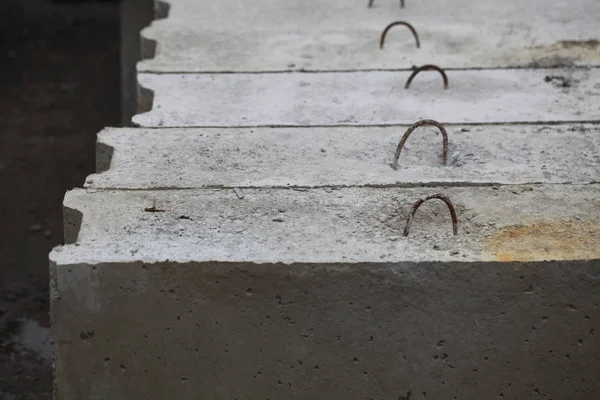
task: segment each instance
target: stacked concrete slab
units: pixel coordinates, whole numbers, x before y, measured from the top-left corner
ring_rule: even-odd
[[[600,109],[599,41],[593,30],[600,8],[598,1],[560,2],[446,2],[378,1],[368,4],[338,0],[271,2],[172,0],[169,15],[141,32],[145,56],[154,56],[140,63],[137,128],[106,128],[98,138],[98,173],[89,177],[84,188],[69,192],[65,199],[65,244],[51,253],[51,295],[57,399],[328,399],[599,398],[600,331]],[[383,50],[378,48],[381,31],[394,20],[405,20],[418,29],[420,49],[404,25],[389,31]],[[448,90],[437,72],[423,70],[405,90],[413,63],[447,67]],[[423,127],[414,131],[399,153],[399,144],[408,126],[424,118],[438,120],[446,128]],[[437,196],[416,209],[416,200]]]

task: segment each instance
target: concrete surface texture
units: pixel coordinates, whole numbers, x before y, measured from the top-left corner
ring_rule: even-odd
[[[599,362],[597,289],[599,264],[597,260],[537,263],[486,263],[482,262],[416,263],[313,263],[273,264],[201,262],[117,263],[54,265],[53,299],[52,316],[62,322],[53,329],[56,355],[57,398],[64,399],[231,399],[260,398],[283,399],[391,399],[532,398],[583,399],[594,398],[598,391],[596,366]]]
[[[495,187],[393,188],[194,190],[147,190],[141,191],[75,190],[68,193],[64,203],[68,214],[79,213],[80,226],[67,224],[64,233],[76,240],[75,244],[54,249],[50,259],[59,264],[143,261],[149,263],[168,260],[189,261],[311,262],[464,261],[592,259],[600,256],[599,186],[595,185],[511,185]],[[449,209],[440,199],[427,202],[417,211],[408,237],[401,236],[414,201],[433,193],[443,193],[453,202],[458,216],[459,234],[453,237]]]
[[[432,192],[433,188],[392,189],[366,188],[295,190],[170,190],[120,191],[74,190],[65,198],[66,216],[79,215],[80,226],[65,226],[74,243],[55,249],[51,255],[51,311],[56,357],[56,397],[61,399],[234,398],[275,398],[298,399],[319,396],[330,399],[367,398],[521,398],[547,395],[556,398],[590,398],[597,392],[595,369],[600,353],[596,336],[600,313],[598,305],[600,222],[597,218],[598,185],[518,185],[493,188],[443,188],[454,202],[459,216],[459,234],[453,238],[448,213],[442,201],[425,203],[418,211],[408,239],[400,234],[412,201]]]
[[[65,243],[50,254],[50,296],[57,399],[380,399],[598,398],[598,391],[600,254],[600,186],[597,182],[600,69],[564,67],[598,64],[598,38],[591,36],[599,4],[590,0],[548,1],[412,2],[400,10],[397,0],[377,0],[371,10],[363,0],[217,1],[171,0],[168,18],[144,31],[141,47],[140,67],[136,129],[106,129],[96,145],[99,173],[88,178],[85,189],[69,191],[64,200]],[[449,125],[448,166],[440,166],[441,138],[426,127],[412,133],[395,172],[389,164],[406,126],[427,117]],[[390,31],[385,49],[377,50],[378,34],[388,22],[408,18],[422,34],[423,47],[418,51],[404,26]],[[411,63],[448,63],[449,88],[445,91],[438,71],[424,71],[405,89]],[[415,211],[417,201],[438,194]],[[500,69],[513,64],[531,69]],[[446,195],[453,207],[438,199]]]
[[[420,119],[433,119],[443,123],[563,122],[592,121],[600,118],[600,111],[597,106],[600,95],[600,69],[515,69],[511,70],[448,70],[449,89],[444,90],[441,75],[436,71],[424,71],[418,74],[407,90],[404,86],[411,73],[407,71],[390,71],[339,73],[224,74],[139,74],[139,84],[155,93],[151,111],[134,116],[133,122],[141,126],[158,127],[211,126],[217,127],[240,126],[290,126],[411,124]]]
[[[442,163],[442,138],[437,127],[425,126],[414,131],[403,148],[397,170],[392,169],[391,163],[398,144],[407,127],[251,128],[209,128],[123,129],[109,128],[100,133],[98,140],[99,154],[107,153],[98,166],[100,173],[89,176],[84,186],[92,188],[131,189],[173,188],[232,187],[404,186],[442,183],[457,186],[484,184],[576,183],[595,183],[600,175],[600,126],[587,124],[572,125],[486,125],[446,127],[449,139],[447,165]]]
[[[600,43],[594,34],[600,9],[600,4],[597,0],[565,1],[466,1],[407,1],[406,8],[400,9],[397,1],[375,1],[373,8],[367,8],[367,0],[288,1],[274,2],[265,0],[246,3],[237,1],[201,2],[193,0],[172,0],[168,19],[154,22],[142,32],[143,40],[155,42],[156,52],[155,57],[138,63],[138,72],[243,72],[258,71],[398,69],[433,63],[448,68],[546,67],[582,65],[600,65]],[[406,27],[398,27],[390,31],[383,50],[378,49],[380,36],[387,25],[396,20],[408,21],[419,33],[421,47],[417,49],[413,36]]]

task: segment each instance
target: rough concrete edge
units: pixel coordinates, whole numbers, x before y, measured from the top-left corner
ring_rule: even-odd
[[[152,110],[154,101],[154,91],[141,85],[137,79],[137,64],[142,60],[154,58],[156,55],[158,45],[158,41],[149,36],[147,28],[152,26],[154,22],[151,22],[149,25],[140,31],[140,56],[138,62],[136,62],[136,79],[137,83],[136,104],[136,113],[140,114],[148,112]],[[169,15],[171,7],[171,4],[165,1],[157,0],[154,4],[154,20],[166,19]],[[133,115],[130,120],[133,126],[140,126],[133,121]]]
[[[137,85],[137,64],[144,57],[154,56],[157,45],[152,43],[152,39],[146,42],[140,31],[151,24],[154,19],[166,18],[169,14],[171,5],[163,0],[122,0],[120,4],[120,20],[121,30],[120,34],[121,72],[121,125],[126,126],[136,126],[132,122],[132,118],[135,114],[138,106],[137,95],[139,91]]]
[[[156,0],[154,12],[155,12],[155,20],[164,19],[168,18],[170,13],[171,7],[171,6],[170,2],[162,0]]]
[[[64,245],[76,243],[83,219],[83,212],[69,206],[71,193],[80,191],[82,189],[75,189],[66,192],[63,201],[63,232],[64,237],[63,241]],[[60,300],[60,292],[58,286],[57,269],[57,265],[52,256],[52,252],[50,252],[48,260],[49,260],[49,316],[51,322],[55,320],[56,302]],[[52,352],[51,360],[52,370],[52,398],[56,400],[60,399],[57,382],[57,378],[59,374],[57,370],[57,361],[59,357],[57,353],[54,338],[54,331],[51,323],[50,328]]]
[[[112,161],[115,148],[114,147],[110,140],[110,132],[113,128],[106,128],[97,134],[96,149],[96,173],[101,173],[106,171],[110,168]]]
[[[141,52],[140,60],[151,59],[155,57],[156,53],[157,44],[157,40],[151,39],[143,34],[143,30],[140,38]]]
[[[140,34],[141,56],[140,60],[143,60],[155,58],[157,47],[157,40],[153,37],[150,28],[155,24],[152,21],[148,26],[141,30]],[[165,1],[155,1],[154,14],[154,20],[166,19],[169,15],[171,7],[171,4]]]
[[[485,264],[490,268],[499,268],[512,273],[518,273],[536,268],[545,269],[553,269],[557,267],[547,266],[550,263],[561,268],[570,267],[574,264],[583,270],[591,270],[593,279],[600,279],[598,267],[600,267],[600,259],[522,261],[517,260],[505,261],[480,260],[470,261],[462,260],[440,261],[410,261],[388,262],[383,261],[363,262],[344,261],[340,262],[316,262],[306,261],[290,263],[280,262],[228,261],[208,260],[204,261],[144,260],[139,259],[123,262],[110,261],[95,263],[81,263],[76,261],[65,263],[51,261],[52,269],[85,267],[95,270],[99,270],[103,267],[114,267],[122,270],[124,265],[147,269],[155,267],[167,267],[176,268],[185,264],[193,264],[195,268],[201,267],[204,273],[225,276],[236,270],[251,271],[257,275],[285,270],[299,276],[303,276],[318,270],[322,270],[331,273],[352,273],[356,270],[360,273],[380,273],[384,271],[409,279],[436,271],[459,270],[472,270],[481,271],[478,264]],[[423,268],[423,264],[427,264],[427,268]],[[58,295],[55,299],[59,299]]]
[[[138,81],[137,88],[137,103],[136,115],[132,116],[131,123],[132,121],[133,126],[140,126],[140,124],[135,122],[135,116],[149,112],[152,110],[154,103],[154,90],[143,86]]]
[[[153,8],[155,4],[154,0],[124,0],[120,2],[120,59],[121,81],[121,125],[126,126],[131,126],[131,118],[135,113],[136,107],[137,73],[136,65],[140,58],[140,36],[139,32],[142,28],[150,23],[152,19]]]
[[[58,392],[57,377],[57,360],[58,362],[57,346],[55,346],[53,325],[52,323],[55,319],[56,306],[55,302],[59,300],[60,296],[59,292],[57,274],[57,264],[49,258],[49,318],[51,322],[50,325],[50,338],[52,350],[51,360],[52,374],[52,396],[53,400],[59,400],[60,397]]]
[[[83,212],[75,208],[69,206],[70,201],[69,200],[70,194],[79,190],[75,188],[74,190],[68,191],[65,196],[63,202],[63,218],[64,240],[64,245],[72,244],[76,243],[81,227],[83,218]]]

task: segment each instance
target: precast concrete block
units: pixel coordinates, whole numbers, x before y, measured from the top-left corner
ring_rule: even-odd
[[[145,190],[139,191],[77,190],[67,193],[64,209],[74,223],[68,228],[72,243],[54,250],[51,255],[51,313],[56,373],[56,399],[272,399],[523,398],[547,395],[556,398],[597,398],[600,394],[597,382],[600,354],[597,336],[600,325],[600,213],[599,186],[594,184],[481,187],[300,189],[246,189],[241,196],[233,190]],[[408,237],[402,235],[413,201],[439,191],[452,200],[458,217],[458,234],[453,236],[448,208],[439,199],[424,203],[415,214]]]
[[[413,65],[436,64],[445,68],[482,68],[600,66],[600,39],[596,28],[600,5],[597,0],[583,0],[576,2],[532,0],[526,2],[513,0],[500,2],[458,0],[451,3],[441,0],[423,2],[407,0],[405,9],[400,9],[398,1],[374,0],[372,8],[367,8],[367,0],[348,1],[344,0],[290,0],[283,2],[263,1],[245,2],[231,0],[208,3],[194,0],[172,0],[169,18],[154,23],[142,31],[142,40],[152,44],[156,51],[153,58],[144,60],[137,65],[140,72],[203,72],[332,71],[394,69],[410,69]],[[397,27],[389,32],[382,50],[379,43],[385,27],[398,20],[410,23],[417,32],[420,48],[407,27]]]
[[[511,69],[507,70],[448,70],[449,89],[445,89],[440,74],[436,71],[424,71],[417,75],[409,88],[404,88],[411,71],[395,71],[323,73],[229,74],[138,74],[139,85],[154,92],[152,110],[133,117],[133,122],[144,127],[335,126],[358,126],[411,124],[420,119],[428,118],[444,123],[509,123],[588,122],[600,119],[600,112],[597,105],[600,98],[600,69]]]
[[[154,10],[155,0],[122,0],[120,3],[120,39],[119,43],[121,92],[121,121],[123,125],[131,125],[131,117],[136,114],[137,98],[136,100],[137,86],[136,66],[141,57],[141,43],[145,40],[140,35],[140,30],[145,26],[149,25],[155,15]]]
[[[458,186],[552,183],[594,183],[600,175],[600,126],[592,124],[567,125],[452,125],[445,128],[448,137],[447,162],[443,163],[443,138],[436,126],[424,126],[413,131],[400,153],[396,170],[392,166],[399,143],[408,127],[320,127],[298,128],[201,128],[129,129],[107,128],[99,134],[98,147],[99,173],[89,176],[84,185],[89,188],[116,189],[246,188],[277,187],[417,186],[443,184]]]

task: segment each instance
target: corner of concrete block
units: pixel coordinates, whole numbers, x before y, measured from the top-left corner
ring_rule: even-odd
[[[141,30],[140,35],[140,60],[154,59],[157,51],[157,41],[155,37],[153,37],[155,30],[154,22],[151,22],[150,25]],[[162,1],[156,1],[154,7],[154,20],[164,19],[168,18],[171,6],[169,3]]]
[[[146,32],[142,31],[140,40],[141,48],[141,60],[153,59],[156,55],[157,42],[155,39],[148,37]]]
[[[49,289],[50,311],[51,320],[54,314],[54,303],[59,297],[58,285],[57,270],[57,265],[55,261],[50,256],[49,261]]]
[[[120,12],[121,16],[121,41],[121,101],[122,123],[125,127],[134,125],[131,120],[136,113],[137,103],[136,97],[137,93],[137,72],[136,67],[137,63],[142,57],[140,51],[143,46],[140,31],[145,27],[151,24],[154,19],[166,18],[169,15],[170,5],[164,1],[146,0],[129,0],[121,2]],[[147,43],[146,48],[152,51],[152,45]]]
[[[152,110],[154,101],[154,91],[150,89],[144,87],[138,83],[137,90],[137,114],[140,114],[148,112]]]
[[[163,19],[168,18],[170,12],[171,6],[170,2],[160,0],[156,0],[158,1],[155,1],[154,14],[154,19],[158,20],[159,19]]]
[[[53,399],[56,400],[62,398],[59,394],[59,385],[58,383],[61,379],[61,370],[59,360],[59,351],[56,345],[56,326],[59,322],[57,320],[57,304],[60,300],[60,294],[58,286],[57,265],[50,257],[49,264],[49,307],[50,329],[52,348],[52,386]]]
[[[52,387],[53,400],[57,400],[59,398],[57,388],[57,380],[56,363],[57,357],[54,337],[53,326],[52,322],[55,320],[56,310],[55,304],[59,297],[57,284],[56,269],[56,263],[50,259],[49,264],[49,305],[50,331],[52,347]]]
[[[64,244],[72,244],[76,242],[80,231],[83,218],[83,213],[74,207],[68,205],[72,202],[70,202],[70,198],[75,191],[67,192],[63,201],[63,222],[64,240]]]
[[[110,144],[108,139],[107,139],[105,131],[104,131],[100,133],[99,132],[96,144],[96,173],[100,173],[108,170],[111,164],[114,152],[114,147]]]

